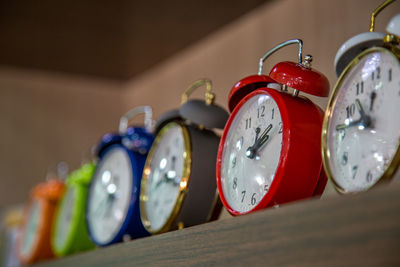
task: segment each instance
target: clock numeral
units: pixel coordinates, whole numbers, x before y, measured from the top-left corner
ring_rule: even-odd
[[[233,189],[235,190],[237,187],[237,177],[234,177],[233,182]]]
[[[266,191],[266,193],[269,189],[269,185],[267,184],[265,185],[264,186],[264,191]]]
[[[348,161],[348,153],[346,152],[344,152],[342,156],[341,164],[344,165],[346,165]]]
[[[232,160],[232,167],[233,169],[236,165],[236,158],[235,156]]]
[[[265,106],[260,106],[257,110],[257,118],[264,117],[265,115]]]
[[[362,80],[361,83],[357,83],[356,86],[356,95],[363,94],[364,92],[364,84]]]
[[[348,118],[348,119],[352,117],[354,115],[355,111],[355,105],[354,103],[346,107],[346,118]]]
[[[377,67],[377,73],[376,78],[379,79],[380,79],[380,74],[381,70],[380,67]]]
[[[252,197],[251,198],[251,204],[254,205],[256,204],[256,198],[255,197],[256,193],[253,193]]]
[[[366,176],[366,180],[367,182],[371,182],[373,177],[372,176],[372,175],[371,171],[368,171]]]
[[[342,142],[344,139],[346,135],[346,133],[344,129],[341,129],[339,132],[339,133],[338,137],[340,142]]]
[[[357,165],[356,165],[352,167],[352,178],[355,179],[357,173],[358,167]]]
[[[374,81],[375,76],[375,72],[372,72],[371,75],[371,80]]]
[[[283,126],[282,122],[279,122],[279,127],[280,127],[278,132],[279,134],[283,133]]]
[[[246,193],[245,189],[244,191],[240,192],[242,193],[242,198],[241,202],[243,203]]]
[[[246,130],[250,128],[251,128],[251,117],[249,118],[247,118],[245,122],[246,122],[246,126],[245,127]]]
[[[388,72],[388,81],[391,82],[392,80],[392,69],[389,69]]]
[[[274,117],[274,107],[272,110],[272,118],[271,118],[273,121]]]

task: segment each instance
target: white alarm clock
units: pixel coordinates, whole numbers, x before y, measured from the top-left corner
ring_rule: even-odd
[[[339,51],[335,63],[349,60],[347,51],[352,51],[353,58],[341,74],[334,88],[329,101],[323,124],[322,140],[323,162],[328,176],[333,182],[337,190],[342,193],[352,193],[366,190],[383,181],[391,180],[395,175],[400,163],[400,151],[399,147],[400,135],[400,119],[396,116],[400,115],[400,49],[399,45],[400,23],[400,15],[397,15],[389,24],[387,30],[389,34],[380,34],[381,39],[372,45],[361,38],[354,37],[345,43]],[[393,1],[387,1],[373,12],[371,27],[372,32],[375,15],[388,4]],[[373,36],[369,33],[365,33],[361,36]],[[356,50],[359,54],[353,54]]]

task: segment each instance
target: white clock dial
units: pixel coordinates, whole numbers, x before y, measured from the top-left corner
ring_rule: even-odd
[[[236,211],[241,212],[246,212],[252,210],[268,192],[270,186],[273,181],[280,158],[282,141],[282,123],[280,111],[274,99],[266,93],[251,96],[240,108],[232,121],[226,136],[222,154],[221,171],[221,180],[224,196],[230,207]]]
[[[153,231],[158,231],[164,226],[172,213],[176,203],[180,189],[180,185],[183,177],[185,156],[185,142],[182,127],[175,123],[170,123],[160,132],[159,141],[154,144],[155,145],[148,171],[149,171],[145,192],[147,199],[145,206],[145,212],[149,225]]]
[[[88,203],[88,226],[96,241],[104,244],[111,241],[119,231],[126,218],[131,200],[133,176],[131,160],[127,151],[120,146],[114,146],[109,150],[99,163],[98,168],[92,182],[90,189]]]
[[[35,200],[31,205],[31,206],[27,220],[26,224],[25,225],[23,236],[22,253],[23,255],[27,255],[32,251],[33,247],[35,244],[35,240],[37,237],[38,232],[38,228],[40,220],[41,207],[39,203]]]
[[[398,59],[388,51],[381,49],[381,50],[365,54],[357,64],[349,70],[340,85],[332,111],[327,130],[327,143],[329,168],[336,183],[345,192],[355,192],[368,189],[378,181],[391,162],[399,146],[400,119],[396,116],[400,116],[400,67]]]
[[[73,187],[69,187],[64,196],[60,206],[57,218],[56,225],[56,229],[55,236],[56,234],[55,244],[58,248],[64,246],[67,238],[70,233],[71,229],[72,216],[74,216],[73,212],[75,207],[75,191]]]

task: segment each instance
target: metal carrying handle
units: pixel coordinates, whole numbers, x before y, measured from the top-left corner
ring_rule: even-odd
[[[85,165],[83,164],[94,162],[97,148],[97,145],[92,145],[90,148],[85,150],[82,154],[81,165]]]
[[[126,133],[128,127],[128,123],[131,119],[140,114],[144,113],[145,115],[144,123],[146,130],[147,128],[150,132],[153,125],[152,116],[152,108],[149,106],[140,106],[130,110],[124,115],[121,117],[119,125],[119,133],[123,135],[124,134]]]
[[[385,8],[392,3],[396,1],[397,0],[386,0],[373,11],[371,15],[370,21],[370,27],[369,31],[372,32],[374,32],[375,28],[375,20],[377,15]]]
[[[262,73],[263,65],[265,60],[271,55],[278,50],[286,46],[293,44],[297,44],[299,45],[298,60],[299,64],[302,64],[302,57],[303,43],[301,39],[292,39],[287,41],[286,41],[277,45],[265,54],[264,56],[260,58],[259,62],[259,66],[258,75],[261,75]]]
[[[52,179],[57,179],[63,181],[68,177],[69,169],[69,167],[67,163],[63,161],[59,161],[55,166],[50,166],[48,167],[46,175],[45,180],[48,181]]]
[[[187,102],[188,98],[195,90],[203,85],[205,85],[206,86],[205,101],[207,105],[210,105],[214,103],[215,95],[212,91],[211,88],[212,88],[212,84],[211,80],[207,79],[200,79],[191,84],[185,91],[182,95],[181,100],[181,104],[183,104]]]

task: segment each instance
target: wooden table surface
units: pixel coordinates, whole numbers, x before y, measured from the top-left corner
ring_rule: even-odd
[[[266,210],[245,216],[225,219],[215,222],[147,238],[137,240],[67,257],[63,259],[44,262],[40,266],[131,266],[135,265],[146,266],[164,265],[173,266],[203,265],[281,266],[400,266],[400,183],[392,183],[375,189],[368,192],[350,196],[337,196],[321,200],[313,199]]]

